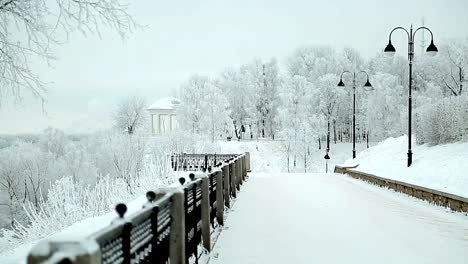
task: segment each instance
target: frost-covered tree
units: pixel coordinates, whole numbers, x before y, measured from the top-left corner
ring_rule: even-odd
[[[339,139],[342,142],[351,140],[352,132],[352,120],[353,116],[352,103],[352,96],[353,92],[352,85],[353,80],[350,75],[346,74],[342,76],[345,83],[345,96],[339,97],[339,102],[337,105],[336,113],[332,120],[333,128],[333,140],[335,145]],[[344,71],[357,72],[366,69],[365,61],[357,50],[348,47],[343,49],[341,52],[337,53],[337,59],[338,67],[340,70],[339,75]],[[365,97],[365,93],[363,93],[361,87],[363,83],[361,78],[358,78],[356,86],[356,103],[357,121],[365,115],[365,112],[360,112],[360,107]],[[357,131],[362,130],[360,122],[357,122]]]
[[[315,83],[318,78],[327,74],[339,74],[342,69],[339,66],[339,61],[336,50],[329,46],[310,46],[308,47],[304,47],[296,50],[288,60],[287,65],[288,72],[290,76],[299,75],[305,77],[310,82]]]
[[[57,164],[53,154],[43,151],[38,145],[31,143],[19,142],[13,146],[0,150],[0,160],[2,160],[0,168],[0,190],[8,194],[8,204],[12,224],[14,219],[22,222],[24,215],[21,209],[23,204],[30,203],[38,211],[43,196],[46,195],[50,183],[57,179],[62,170]]]
[[[43,82],[30,66],[33,59],[44,60],[48,63],[55,58],[53,50],[56,46],[67,41],[70,33],[78,31],[84,34],[99,34],[102,29],[112,29],[124,37],[135,29],[137,25],[128,11],[128,6],[124,1],[116,0],[37,0],[33,1],[21,0],[2,0],[0,4],[0,53],[0,103],[6,98],[21,99],[22,92],[27,92],[44,101],[46,88]]]
[[[443,57],[447,62],[447,72],[445,77],[443,80],[445,87],[450,91],[452,95],[456,96],[460,96],[463,91],[463,86],[466,82],[466,76],[468,69],[468,38],[461,40],[453,40],[448,44],[443,46],[441,52]]]
[[[62,156],[65,154],[65,150],[66,146],[69,142],[64,132],[58,129],[50,127],[49,127],[43,131],[39,138],[39,144],[44,151],[52,154],[57,158]]]
[[[254,130],[257,138],[260,137],[265,138],[265,137],[274,139],[277,128],[277,124],[275,123],[278,105],[279,105],[278,92],[281,82],[278,64],[275,58],[273,58],[267,62],[257,59],[250,63],[241,67],[241,71],[244,75],[247,81],[246,86],[253,91],[253,101],[249,106],[248,110],[251,114],[250,122],[251,124],[251,130]]]
[[[143,172],[145,154],[147,143],[144,138],[130,135],[117,135],[110,138],[108,144],[110,148],[109,150],[112,156],[113,167],[113,171],[112,175],[123,180],[126,184],[127,190],[130,194],[135,194],[135,188],[139,187],[138,184],[139,180],[142,176]]]
[[[403,86],[400,85],[397,77],[387,73],[378,73],[372,76],[372,84],[374,88],[372,91],[368,92],[369,96],[365,106],[365,110],[367,114],[367,118],[366,122],[370,129],[372,136],[378,140],[382,140],[388,137],[403,135],[405,127],[400,120],[406,120],[404,116],[400,116],[406,113],[401,111],[405,109],[403,102],[406,100]]]
[[[307,125],[305,121],[307,116],[307,104],[308,102],[306,94],[311,94],[306,91],[311,89],[311,85],[307,81],[305,77],[296,75],[290,78],[285,79],[282,90],[280,94],[281,98],[281,104],[278,117],[281,127],[280,134],[281,138],[285,140],[285,151],[286,155],[288,172],[290,171],[290,166],[297,167],[298,156],[302,148],[304,136],[302,133],[304,132],[303,127]]]
[[[80,183],[84,185],[94,185],[98,178],[97,168],[90,159],[89,155],[86,151],[86,147],[80,142],[77,143],[73,142],[69,142],[65,148],[65,153],[62,158],[64,165],[64,174],[70,176],[72,180],[76,183]]]
[[[223,92],[214,82],[203,76],[194,75],[189,79],[187,83],[181,86],[180,95],[182,102],[179,112],[180,120],[179,122],[183,130],[190,131],[193,135],[198,134],[205,134],[213,141],[227,134],[228,130],[232,122],[230,117],[229,104]]]
[[[232,122],[230,115],[229,105],[227,99],[218,87],[212,83],[207,83],[204,92],[205,96],[203,97],[202,106],[204,114],[201,120],[201,131],[206,133],[213,143],[217,138],[218,139],[227,134],[228,128]]]
[[[429,83],[432,83],[441,88],[445,96],[460,96],[463,92],[463,87],[466,83],[466,76],[468,69],[468,39],[456,39],[444,42],[440,46],[440,51],[436,57],[422,56],[418,57],[415,63],[415,77],[414,82],[416,91],[424,91]]]
[[[451,96],[426,104],[418,108],[416,111],[415,129],[416,139],[418,143],[442,144],[466,140],[468,140],[468,95],[462,95],[457,97]]]
[[[114,124],[115,128],[120,131],[125,131],[126,133],[131,135],[135,133],[137,129],[142,128],[146,122],[147,118],[145,111],[146,102],[145,102],[144,98],[134,96],[125,98],[119,102],[113,114]]]
[[[254,90],[250,88],[246,79],[246,76],[237,69],[231,68],[223,72],[219,78],[218,85],[224,94],[228,102],[230,114],[229,116],[232,120],[233,130],[236,137],[239,140],[243,138],[248,126],[250,125],[249,120],[251,120],[251,114],[249,110],[249,105],[253,104]]]
[[[406,87],[408,86],[408,61],[406,57],[402,56],[396,56],[390,57],[386,56],[383,52],[378,52],[375,56],[369,59],[368,64],[368,70],[369,68],[368,75],[372,76],[378,73],[385,73],[390,74],[396,77],[399,85]],[[417,67],[414,67],[414,71],[417,72]]]
[[[208,77],[204,76],[194,75],[190,77],[188,81],[181,86],[179,92],[179,97],[182,102],[179,111],[180,120],[179,123],[182,129],[189,131],[193,134],[199,134],[201,131],[201,121],[204,115],[205,115],[202,102],[205,95],[206,87],[209,81]]]
[[[314,87],[305,77],[296,75],[296,76],[285,78],[280,95],[281,99],[281,105],[278,111],[278,122],[281,128],[279,135],[283,141],[286,157],[288,172],[293,168],[302,167],[306,172],[310,161],[310,150],[314,140],[323,133],[323,120],[322,116],[315,113],[316,109],[311,106],[311,98]]]
[[[337,54],[338,58],[338,63],[341,68],[342,66],[342,70],[353,70],[355,71],[362,70],[365,65],[365,61],[364,59],[359,52],[355,49],[350,47],[347,47]]]
[[[336,80],[340,80],[339,79],[338,75],[332,74],[325,74],[318,79],[316,83],[316,88],[314,91],[314,103],[317,107],[317,112],[322,114],[325,116],[327,123],[327,151],[329,151],[330,147],[329,145],[331,137],[331,124],[333,121],[333,119],[336,115],[339,103],[345,95],[345,93],[342,87],[338,87]]]

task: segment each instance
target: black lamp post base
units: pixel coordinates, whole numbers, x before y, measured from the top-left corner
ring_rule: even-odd
[[[412,163],[412,157],[413,153],[410,151],[409,150],[407,154],[408,158],[407,163],[407,167],[410,167]]]
[[[354,150],[352,151],[353,159],[356,158],[356,151]]]

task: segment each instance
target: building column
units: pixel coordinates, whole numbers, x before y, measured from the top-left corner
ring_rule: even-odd
[[[161,114],[158,114],[158,134],[161,134]]]
[[[172,122],[173,115],[171,114],[169,114],[170,127],[170,131],[174,130],[173,129]]]

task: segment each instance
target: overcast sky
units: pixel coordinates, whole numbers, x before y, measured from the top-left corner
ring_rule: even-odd
[[[124,43],[116,34],[104,32],[101,38],[91,36],[85,37],[77,33],[72,36],[69,43],[59,47],[56,51],[58,59],[51,68],[36,66],[36,70],[43,80],[49,82],[46,108],[47,114],[43,113],[39,102],[27,97],[21,106],[4,105],[0,110],[0,133],[38,133],[50,125],[71,132],[89,132],[110,126],[110,113],[118,100],[130,95],[144,96],[149,104],[161,97],[168,95],[192,74],[197,73],[213,76],[228,66],[236,66],[248,62],[255,57],[266,58],[276,56],[281,63],[298,47],[311,44],[331,45],[339,49],[347,46],[354,47],[366,57],[372,56],[383,49],[387,43],[389,31],[396,26],[409,27],[411,23],[419,27],[424,16],[426,25],[434,32],[436,44],[438,39],[464,38],[468,36],[468,0],[395,0],[391,1],[363,0],[358,1],[344,0],[329,0],[325,1],[299,0],[269,1],[239,0],[224,1],[220,0],[139,0],[131,2],[131,11],[139,23],[147,25],[147,29],[135,33]],[[404,54],[407,50],[404,35],[400,33],[394,40],[395,47]],[[420,34],[416,39],[418,45],[421,38]]]

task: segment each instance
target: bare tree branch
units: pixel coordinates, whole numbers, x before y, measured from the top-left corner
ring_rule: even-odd
[[[44,103],[46,95],[46,85],[31,68],[31,61],[36,60],[45,61],[48,65],[55,59],[53,51],[56,46],[65,43],[68,39],[69,34],[77,30],[83,34],[95,34],[100,35],[101,28],[108,28],[118,33],[123,39],[140,26],[136,23],[128,11],[128,5],[121,0],[0,0],[0,106],[4,100],[13,98],[13,100],[20,101],[25,92],[32,94]]]
[[[446,81],[445,79],[443,80],[446,87],[451,91],[453,95],[457,96],[457,94],[450,86]]]

